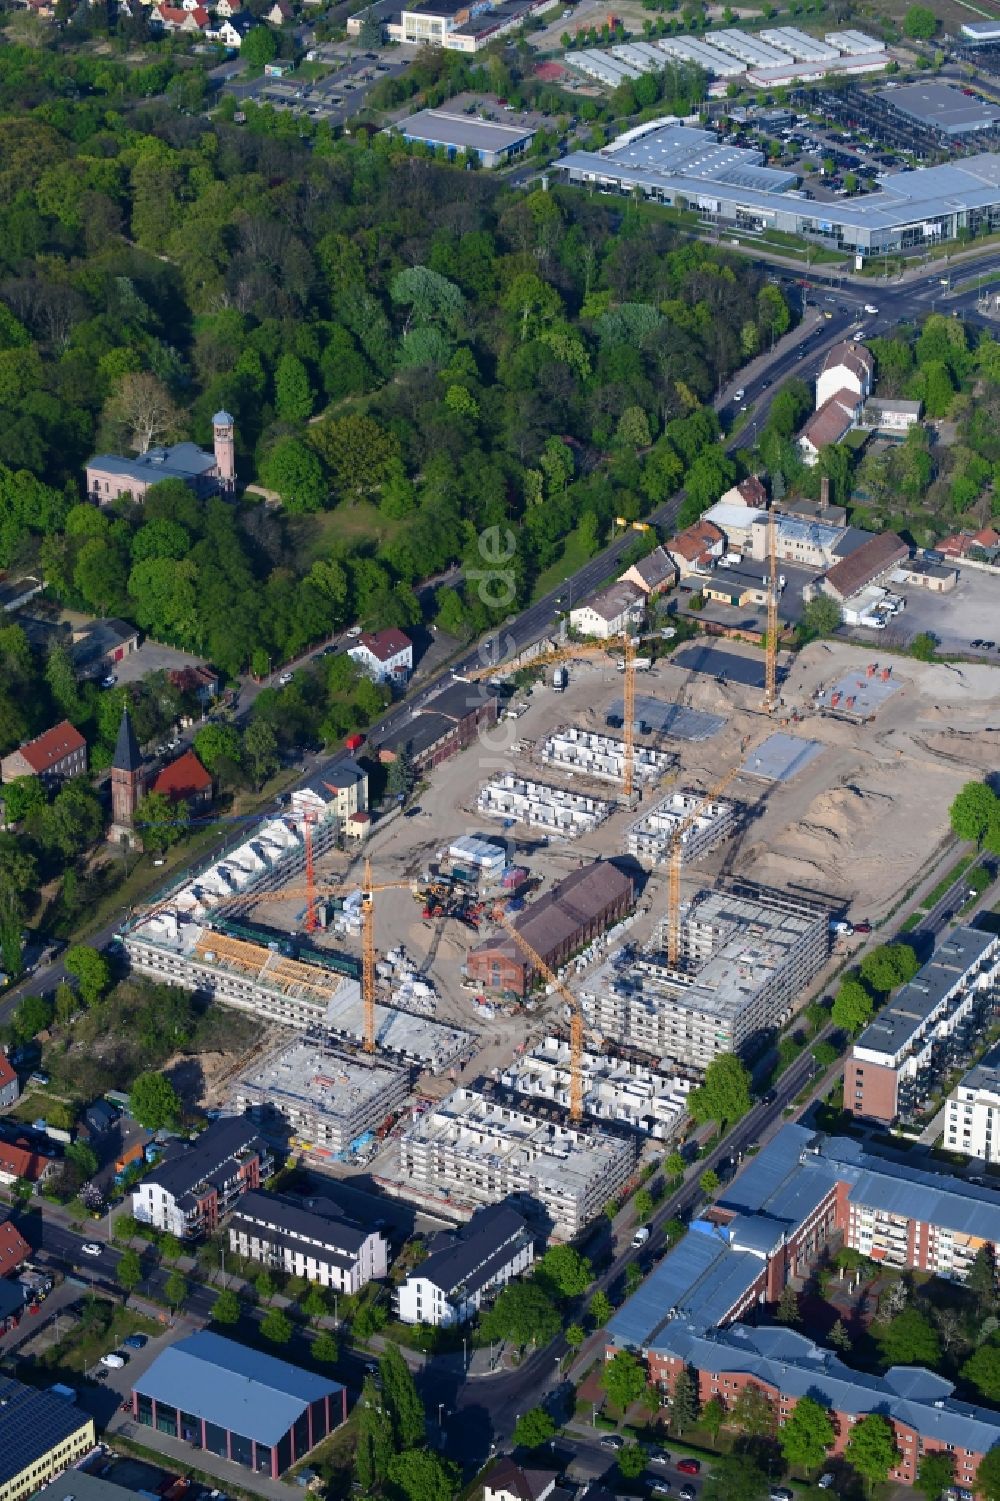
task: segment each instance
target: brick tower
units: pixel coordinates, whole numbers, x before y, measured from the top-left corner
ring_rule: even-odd
[[[234,419],[227,411],[221,410],[213,417],[214,451],[220,488],[223,493],[227,494],[233,491],[235,483],[235,468]]]
[[[134,831],[135,810],[144,790],[140,755],[127,706],[120,724],[111,771],[112,822],[108,837],[111,841],[139,847],[141,843]]]

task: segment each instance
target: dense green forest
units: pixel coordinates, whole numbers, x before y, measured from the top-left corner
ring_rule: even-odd
[[[579,556],[596,549],[614,514],[638,515],[686,481],[696,504],[711,501],[731,478],[709,401],[720,380],[790,319],[780,293],[744,262],[683,242],[642,206],[566,193],[510,190],[493,177],[414,159],[383,136],[317,144],[244,130],[135,97],[152,86],[144,69],[5,47],[0,152],[0,567],[37,563],[58,600],[96,613],[124,615],[155,636],[202,653],[228,673],[286,657],[349,618],[402,624],[417,618],[413,582],[476,552],[482,529],[517,522],[516,599],[522,603],[570,539]],[[141,508],[121,504],[100,512],[82,503],[81,468],[91,451],[126,445],[152,406],[154,435],[210,442],[212,413],[224,406],[236,416],[240,477],[277,491],[285,505],[198,503],[168,484]],[[489,610],[477,597],[445,599],[451,629],[471,631],[489,623]]]

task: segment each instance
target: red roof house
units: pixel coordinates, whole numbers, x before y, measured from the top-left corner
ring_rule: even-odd
[[[213,793],[212,778],[193,750],[189,750],[161,770],[152,784],[150,791],[166,795],[173,803],[206,804],[211,801]]]
[[[17,1269],[30,1256],[30,1246],[13,1223],[8,1220],[0,1224],[0,1276],[8,1275]]]
[[[69,777],[86,772],[87,749],[85,739],[73,725],[65,720],[34,739],[23,744],[0,761],[0,781],[9,782],[20,776]]]
[[[398,628],[388,628],[378,632],[365,632],[358,639],[357,644],[349,649],[348,655],[360,665],[375,681],[405,680],[413,668],[413,642]]]
[[[33,1150],[23,1142],[14,1142],[0,1141],[0,1182],[10,1184],[20,1179],[33,1184],[39,1182],[55,1165],[52,1159]]]

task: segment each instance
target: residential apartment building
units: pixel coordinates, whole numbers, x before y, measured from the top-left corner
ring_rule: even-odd
[[[243,1117],[215,1120],[194,1143],[183,1143],[169,1149],[152,1170],[132,1191],[133,1215],[138,1220],[185,1240],[215,1232],[221,1221],[245,1193],[258,1188],[273,1171],[274,1163],[270,1150],[253,1121]]]
[[[413,646],[410,638],[397,628],[391,628],[376,632],[364,632],[358,639],[357,644],[349,649],[347,654],[376,682],[405,683],[413,669]]]
[[[484,1483],[482,1501],[569,1501],[570,1492],[557,1486],[558,1476],[556,1471],[524,1470],[508,1456],[504,1456],[490,1471]],[[599,1501],[589,1487],[583,1501]]]
[[[8,1219],[0,1222],[0,1277],[6,1277],[15,1272],[30,1256],[31,1248],[12,1221]]]
[[[43,1391],[0,1376],[0,1501],[25,1501],[61,1472],[68,1469],[96,1444],[93,1418],[76,1407],[72,1401],[51,1391]]]
[[[945,1120],[943,1144],[948,1150],[960,1152],[990,1164],[1000,1162],[1000,1047],[996,1047],[968,1071],[952,1091],[945,1103]]]
[[[1000,936],[962,925],[948,932],[928,961],[909,984],[903,986],[855,1041],[845,1068],[845,1107],[857,1116],[886,1124],[918,1113],[940,1075],[970,1060],[971,1052],[988,1027],[997,1009],[997,984],[1000,973]],[[966,1101],[962,1100],[963,1119]]]
[[[462,1086],[414,1121],[399,1135],[399,1170],[407,1185],[407,1196],[435,1204],[456,1218],[470,1215],[480,1206],[508,1198],[531,1219],[543,1222],[557,1240],[570,1240],[603,1210],[608,1201],[618,1196],[635,1168],[636,1142],[601,1130],[564,1124],[489,1100],[482,1094]]]
[[[799,435],[798,442],[804,462],[811,467],[816,464],[823,449],[844,439],[853,426],[859,421],[862,409],[862,400],[847,389],[837,391],[822,403],[807,421]]]
[[[767,888],[739,881],[730,888],[701,892],[694,898],[681,925],[683,967],[670,968],[665,956],[612,960],[590,977],[580,997],[585,1019],[596,1032],[700,1073],[722,1052],[750,1053],[765,1033],[789,1019],[796,1002],[824,962],[829,949],[828,912],[816,904]]]
[[[879,1262],[963,1278],[979,1245],[999,1243],[1000,1211],[993,1194],[950,1178],[879,1159],[853,1138],[828,1138],[797,1125],[786,1125],[722,1192],[708,1219],[699,1220],[608,1322],[606,1355],[628,1348],[646,1360],[649,1379],[667,1395],[682,1368],[696,1373],[701,1402],[716,1398],[729,1409],[747,1384],[758,1386],[771,1401],[779,1423],[787,1421],[800,1397],[808,1394],[828,1409],[834,1425],[833,1455],[844,1453],[853,1425],[869,1412],[882,1412],[893,1427],[901,1458],[890,1478],[913,1485],[921,1456],[942,1449],[954,1456],[956,1483],[971,1488],[981,1457],[1000,1442],[1000,1414],[954,1400],[950,1381],[918,1367],[893,1367],[881,1377],[853,1371],[836,1355],[790,1329],[746,1325],[758,1304],[776,1304],[789,1277],[802,1277],[833,1235]]]
[[[631,584],[638,589],[647,599],[669,589],[677,582],[678,574],[677,566],[664,547],[658,546],[647,555],[631,565],[621,576],[619,582]]]
[[[401,1322],[445,1327],[470,1322],[487,1297],[530,1268],[534,1258],[534,1236],[522,1215],[510,1205],[503,1202],[478,1209],[466,1226],[458,1230],[440,1232],[431,1240],[428,1257],[411,1271],[395,1293],[396,1311]]]
[[[317,772],[303,785],[296,788],[290,796],[292,813],[315,822],[336,819],[343,825],[354,815],[368,810],[368,775],[352,756],[342,755]]]
[[[605,640],[629,633],[634,625],[642,616],[646,595],[645,591],[630,581],[620,580],[568,612],[570,627],[584,636]]]
[[[22,1137],[14,1141],[0,1140],[0,1184],[11,1185],[19,1181],[30,1184],[35,1189],[56,1171],[57,1164],[49,1149],[40,1149],[33,1141],[29,1142],[27,1138]]]
[[[379,1230],[365,1228],[340,1214],[336,1206],[325,1200],[300,1201],[259,1191],[250,1191],[242,1196],[228,1226],[230,1250],[247,1259],[341,1293],[356,1294],[370,1281],[386,1276],[388,1268],[388,1243]]]
[[[0,1109],[7,1109],[15,1103],[19,1097],[20,1091],[18,1075],[12,1066],[6,1053],[0,1052]]]
[[[667,542],[666,549],[677,567],[682,581],[693,575],[704,575],[709,574],[725,550],[726,541],[723,531],[713,523],[702,518],[697,522],[679,532]]]
[[[874,359],[869,349],[861,342],[846,340],[834,346],[825,357],[821,371],[816,381],[815,405],[817,409],[839,392],[846,391],[860,403],[865,402],[871,393],[874,376]]]
[[[85,739],[73,725],[65,720],[34,739],[24,743],[0,761],[0,780],[6,783],[23,776],[35,776],[47,781],[63,780],[86,773],[87,767],[87,748]]]

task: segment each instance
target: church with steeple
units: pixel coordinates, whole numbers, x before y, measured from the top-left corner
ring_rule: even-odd
[[[134,824],[136,808],[145,791],[141,758],[127,705],[123,711],[117,738],[111,772],[112,823],[108,835],[109,841],[125,844],[133,848],[141,848],[141,841],[136,834]]]

